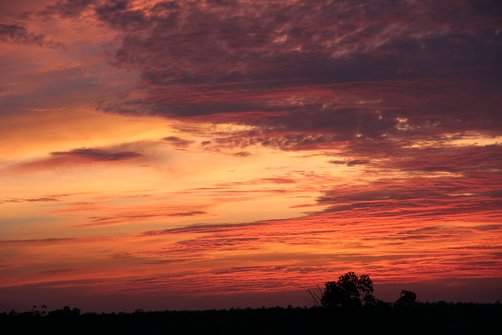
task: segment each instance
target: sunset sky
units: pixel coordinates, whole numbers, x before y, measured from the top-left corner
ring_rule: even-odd
[[[376,286],[376,296],[392,302],[403,288],[416,290],[419,300],[436,300],[493,302],[502,298],[502,3],[496,0],[306,1],[218,0],[194,1],[119,0],[1,0],[0,5],[0,310],[24,310],[43,303],[54,309],[68,304],[85,310],[188,309],[312,304],[306,291],[349,271],[370,275]]]

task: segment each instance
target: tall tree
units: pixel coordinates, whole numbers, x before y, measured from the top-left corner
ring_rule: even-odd
[[[373,304],[376,300],[373,294],[374,290],[372,281],[368,275],[363,275],[359,277],[353,272],[349,272],[339,277],[338,281],[334,282],[334,281],[325,283],[325,287],[321,299],[321,305],[328,308],[339,307],[349,307]]]

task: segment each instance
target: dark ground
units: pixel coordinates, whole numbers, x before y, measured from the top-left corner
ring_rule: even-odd
[[[0,313],[0,334],[261,334],[431,334],[502,334],[502,304],[476,304],[466,303],[450,304],[440,303],[420,303],[409,306],[398,307],[386,304],[348,309],[298,308],[238,309],[224,310],[146,312],[101,314],[89,313],[82,314],[76,309],[66,308],[46,313],[40,310],[23,313]]]

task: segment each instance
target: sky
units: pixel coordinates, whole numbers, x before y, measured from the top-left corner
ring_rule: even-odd
[[[502,299],[502,2],[494,0],[298,1],[203,0],[199,1],[130,0],[1,0],[0,9],[0,310],[24,310],[43,303],[54,309],[70,304],[92,312],[143,309],[191,309],[313,304],[306,291],[350,271],[370,275],[376,286],[376,296],[388,301],[396,300],[401,289],[415,289],[419,300],[495,302]]]

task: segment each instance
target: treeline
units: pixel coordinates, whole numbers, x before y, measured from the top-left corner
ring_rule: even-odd
[[[373,297],[373,284],[369,276],[358,276],[351,272],[339,277],[338,281],[325,283],[325,287],[309,292],[314,306],[301,308],[288,307],[194,311],[174,311],[146,312],[141,310],[131,313],[83,313],[77,308],[66,307],[49,312],[46,306],[33,306],[32,311],[20,313],[14,311],[0,313],[0,333],[5,334],[261,334],[386,334],[502,334],[502,304],[446,303],[447,302],[427,303],[419,302],[413,292],[404,290],[395,303],[387,303]]]
[[[398,306],[390,304],[379,304],[375,306],[362,306],[354,308],[337,307],[333,308],[314,307],[308,308],[285,308],[235,309],[225,310],[149,312],[137,311],[133,313],[79,313],[77,309],[65,308],[49,312],[44,315],[34,312],[15,313],[0,313],[0,333],[5,334],[261,334],[381,334],[502,334],[502,304],[481,304],[463,303],[451,304],[441,303],[417,303],[410,306]]]

